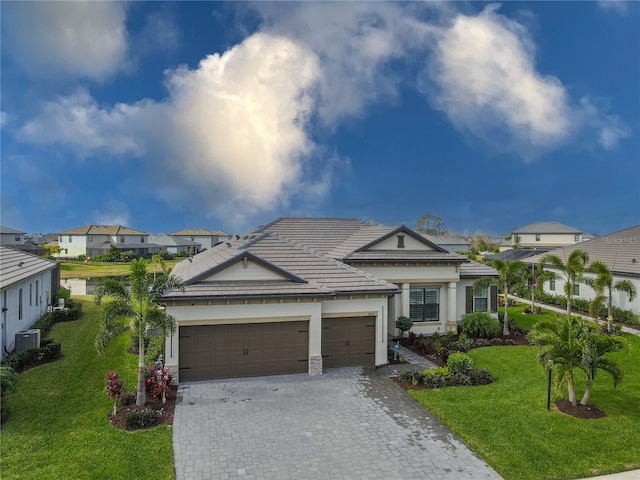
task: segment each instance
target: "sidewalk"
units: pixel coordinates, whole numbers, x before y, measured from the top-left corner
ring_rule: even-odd
[[[535,301],[535,305],[540,307],[554,312],[561,313],[566,313],[566,309]],[[639,330],[624,326],[622,326],[622,331],[633,335],[640,336],[640,330]],[[526,304],[531,305],[532,303],[530,299],[527,299],[513,295],[510,295],[510,299],[513,299]],[[586,320],[597,321],[592,317],[590,316],[572,312],[572,315],[578,316]],[[640,475],[636,478],[640,479]]]

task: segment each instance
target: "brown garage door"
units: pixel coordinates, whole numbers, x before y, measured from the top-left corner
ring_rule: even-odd
[[[297,373],[306,373],[308,369],[308,356],[309,334],[307,321],[290,322],[192,326],[181,326],[179,330],[180,381],[228,378]]]
[[[322,320],[322,346],[323,368],[328,368],[350,366],[367,366],[375,364],[375,317],[350,317],[346,318],[331,318]]]

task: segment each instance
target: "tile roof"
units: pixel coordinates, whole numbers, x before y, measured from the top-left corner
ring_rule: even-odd
[[[640,224],[626,229],[569,246],[558,248],[547,252],[558,256],[562,259],[566,258],[577,249],[586,251],[589,256],[589,261],[600,261],[608,265],[612,272],[623,275],[640,277]],[[538,255],[522,260],[526,263],[538,263],[542,255]]]
[[[150,243],[155,244],[162,246],[198,246],[201,245],[197,242],[193,241],[180,237],[175,237],[171,235],[163,234],[150,234],[148,238]]]
[[[444,246],[445,245],[469,245],[469,241],[464,238],[456,236],[437,236],[425,234],[418,232],[423,236],[432,242],[438,245]]]
[[[20,234],[24,234],[25,232],[13,229],[8,227],[2,226],[0,226],[0,234],[14,234],[18,233]]]
[[[171,233],[170,235],[177,236],[228,236],[229,234],[219,230],[208,230],[200,228],[193,228],[189,229],[185,229]]]
[[[11,248],[0,246],[0,288],[4,288],[38,274],[57,267],[57,262]]]
[[[145,232],[143,232],[126,227],[114,225],[88,225],[69,230],[58,233],[61,235],[149,235]]]
[[[176,265],[172,273],[186,282],[205,276],[222,264],[229,263],[236,259],[240,260],[248,253],[279,270],[296,277],[304,282],[284,279],[280,280],[265,280],[257,282],[243,281],[215,281],[200,281],[187,285],[184,292],[172,292],[166,295],[167,299],[192,298],[201,296],[212,297],[282,297],[303,295],[320,296],[347,294],[379,293],[385,294],[397,291],[397,286],[323,255],[314,252],[294,241],[269,232],[264,232],[251,238],[241,238],[212,248]]]
[[[582,231],[557,222],[534,222],[522,228],[516,228],[512,230],[512,234],[552,234],[556,233],[561,234],[577,234],[582,233]]]
[[[471,261],[468,263],[464,263],[460,265],[459,273],[461,278],[467,278],[490,277],[498,277],[498,271],[491,267],[475,261]]]

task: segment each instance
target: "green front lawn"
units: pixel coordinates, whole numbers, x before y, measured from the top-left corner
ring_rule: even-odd
[[[525,314],[524,310],[528,305],[522,303],[518,303],[514,306],[508,308],[509,319],[522,328],[529,330],[538,322],[542,320],[551,320],[555,319],[558,313],[548,310],[542,309],[542,314]],[[502,317],[504,314],[504,307],[499,307],[498,311]]]
[[[556,410],[546,411],[546,373],[536,361],[537,347],[487,347],[469,351],[476,367],[489,369],[494,374],[494,384],[480,387],[450,387],[437,390],[413,391],[409,393],[438,417],[507,480],[571,479],[640,468],[640,361],[640,338],[627,335],[629,349],[612,355],[624,370],[625,376],[623,383],[617,389],[613,388],[611,379],[603,374],[597,378],[589,403],[605,411],[608,417],[595,420],[575,419]],[[561,391],[553,394],[552,399],[567,398],[566,387]],[[583,384],[579,381],[577,391],[580,399],[583,392]]]
[[[107,416],[112,404],[104,391],[106,375],[109,370],[116,370],[124,379],[128,391],[135,390],[137,356],[126,353],[129,342],[128,334],[116,338],[108,347],[105,356],[98,356],[94,344],[101,309],[93,304],[90,297],[73,297],[83,303],[83,317],[77,321],[55,325],[50,336],[61,343],[64,356],[61,360],[26,371],[19,375],[17,390],[5,395],[10,416],[1,433],[0,454],[0,471],[3,480],[18,479],[67,478],[71,479],[136,478],[174,479],[171,427],[165,426],[131,433],[116,429],[109,422]]]
[[[130,263],[120,263],[66,262],[61,262],[61,279],[76,278],[91,278],[109,276],[127,276],[130,272]],[[165,267],[171,269],[184,258],[169,260],[165,261]],[[146,269],[153,274],[153,266],[150,262]],[[156,267],[157,273],[161,272],[160,267]]]

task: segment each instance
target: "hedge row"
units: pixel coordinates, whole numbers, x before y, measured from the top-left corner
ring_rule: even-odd
[[[33,367],[56,360],[62,357],[61,348],[61,344],[50,339],[43,339],[40,347],[30,348],[19,352],[15,352],[9,355],[2,360],[1,365],[13,368],[17,373]]]
[[[42,338],[48,335],[52,328],[56,323],[72,321],[78,320],[81,316],[82,304],[74,302],[73,300],[67,300],[65,304],[65,310],[56,310],[45,313],[31,328],[34,329],[40,329]]]

